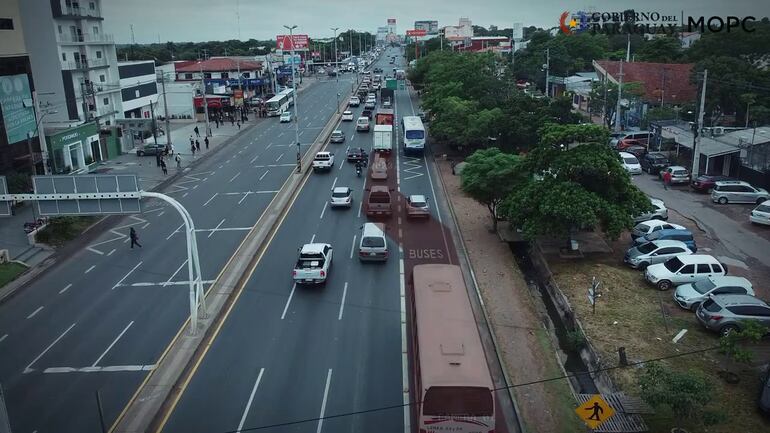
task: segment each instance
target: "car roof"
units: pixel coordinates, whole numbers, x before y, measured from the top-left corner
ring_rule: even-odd
[[[714,183],[716,186],[731,185],[742,185],[751,186],[748,182],[742,181],[718,181]]]
[[[713,276],[708,278],[716,285],[719,286],[736,286],[747,287],[752,288],[753,287],[750,281],[744,277],[734,276],[726,276]]]
[[[662,237],[667,235],[682,234],[688,234],[692,237],[692,232],[686,229],[663,229],[656,232],[657,233],[656,237]]]
[[[670,224],[666,221],[665,221],[657,219],[652,219],[650,220],[638,222],[637,226],[643,224],[651,227],[660,226],[666,224]]]
[[[331,153],[326,151],[316,152],[316,156],[330,156],[331,154]]]
[[[684,242],[676,240],[652,240],[654,241],[650,241],[655,244],[658,248],[667,247],[683,247],[687,248],[687,246]]]
[[[352,111],[350,110],[347,110],[343,111],[343,114],[352,114]]]
[[[344,186],[338,186],[333,189],[333,192],[338,193],[343,193],[351,191],[352,190],[348,187]]]
[[[630,153],[626,152],[618,152],[621,157],[626,158],[636,158],[636,156]]]
[[[324,248],[328,246],[330,247],[331,245],[324,243],[309,243],[311,244],[306,244],[301,248],[301,252],[304,253],[318,253],[322,252]]]
[[[364,116],[361,116],[357,119],[359,120],[363,119],[368,121],[369,120],[368,117]]]
[[[333,129],[332,134],[341,134],[344,132],[341,130],[334,130]]]
[[[751,295],[745,294],[724,294],[722,295],[710,295],[710,298],[716,302],[721,306],[748,305],[752,305],[767,306],[767,303],[761,299],[755,297]]]
[[[719,263],[719,261],[714,257],[710,255],[698,254],[693,254],[689,255],[676,256],[685,264],[695,264],[707,262],[712,263]]]
[[[682,166],[673,165],[668,167],[668,169],[672,170],[687,170],[687,168]]]
[[[426,202],[427,201],[425,196],[423,195],[410,195],[409,197],[410,201]]]

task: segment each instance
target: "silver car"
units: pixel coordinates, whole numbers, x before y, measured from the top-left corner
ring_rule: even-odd
[[[656,240],[629,249],[624,256],[624,262],[633,268],[644,270],[651,264],[662,263],[675,256],[693,254],[693,253],[682,241],[668,240]]]
[[[332,193],[329,204],[333,207],[351,207],[352,203],[352,192],[351,188],[347,187],[336,187],[332,189]]]
[[[680,166],[670,166],[660,171],[659,177],[662,179],[662,177],[665,172],[669,172],[671,175],[671,184],[682,184],[680,183],[689,184],[690,182],[690,174],[688,169],[684,167]]]
[[[642,222],[638,224],[633,228],[631,232],[631,236],[632,240],[636,239],[657,231],[667,229],[671,229],[686,230],[686,227],[680,225],[659,220],[653,219],[648,221]]]
[[[750,295],[729,295],[712,295],[697,308],[696,317],[701,324],[706,328],[724,335],[740,329],[743,321],[754,320],[766,327],[770,327],[770,306],[765,301]]]
[[[743,294],[754,295],[754,291],[751,282],[745,278],[734,276],[716,276],[693,283],[684,284],[677,287],[673,295],[676,303],[681,307],[692,311],[696,311],[700,304],[706,300],[710,295]]]
[[[713,202],[721,204],[734,203],[754,203],[759,204],[770,198],[770,194],[765,190],[761,188],[756,188],[745,182],[739,181],[721,181],[716,183],[711,193],[711,198]]]

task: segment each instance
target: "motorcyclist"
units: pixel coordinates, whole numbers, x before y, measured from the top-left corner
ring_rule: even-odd
[[[360,176],[362,169],[362,164],[361,160],[357,160],[359,161],[356,161],[355,167],[357,175]]]
[[[367,167],[368,165],[368,155],[363,148],[360,149],[361,155],[361,161],[363,165],[363,167]]]

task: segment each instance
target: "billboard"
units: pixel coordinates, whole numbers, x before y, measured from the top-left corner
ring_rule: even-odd
[[[514,23],[513,26],[513,38],[515,41],[519,41],[523,39],[523,24],[521,23]]]
[[[414,29],[421,30],[425,30],[427,34],[438,34],[438,21],[434,20],[422,20],[420,21],[415,21]]]
[[[29,83],[29,77],[25,74],[17,74],[19,75],[0,76],[0,107],[2,110],[7,138],[7,142],[11,144],[22,141],[27,139],[29,133],[31,137],[37,135],[37,128],[35,115]]]
[[[414,37],[424,36],[428,33],[427,32],[426,30],[419,29],[415,29],[413,30],[407,30],[406,33],[407,36]]]
[[[388,25],[396,26],[396,19],[394,18],[389,18],[387,21]]]
[[[276,49],[281,50],[288,51],[293,49],[296,50],[307,50],[308,46],[308,35],[294,34],[292,39],[292,35],[276,35]]]

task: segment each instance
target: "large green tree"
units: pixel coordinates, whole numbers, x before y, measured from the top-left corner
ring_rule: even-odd
[[[641,46],[636,56],[636,61],[663,63],[674,63],[679,61],[682,56],[682,50],[681,43],[678,38],[671,36],[665,36],[652,39]]]
[[[594,115],[601,115],[604,110],[605,117],[605,126],[610,127],[617,107],[618,85],[613,83],[606,84],[603,82],[594,82],[589,97],[589,110]],[[644,88],[642,83],[636,82],[622,83],[621,90],[621,95],[622,99],[630,99],[637,98],[644,94]]]
[[[490,213],[493,229],[496,230],[497,226],[498,206],[507,195],[526,180],[526,174],[521,168],[519,156],[504,153],[495,147],[483,150],[478,150],[466,159],[461,174],[461,186],[464,192],[487,207]]]

